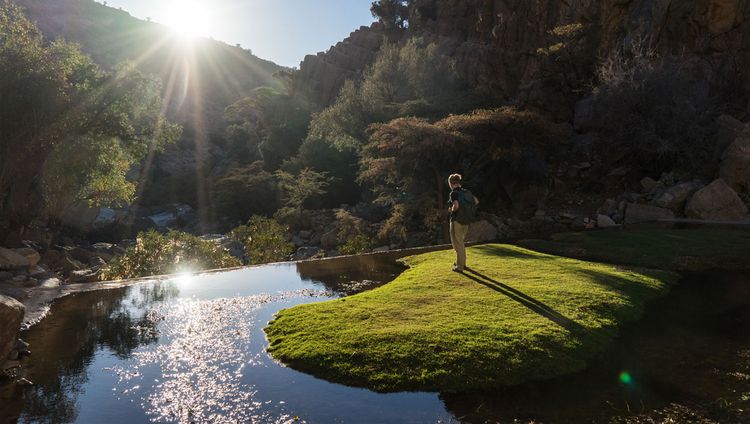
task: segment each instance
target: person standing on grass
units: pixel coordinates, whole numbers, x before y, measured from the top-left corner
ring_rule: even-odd
[[[465,238],[468,232],[470,224],[473,222],[476,214],[476,207],[480,201],[468,190],[464,189],[461,184],[463,177],[459,174],[451,174],[448,181],[451,190],[449,203],[450,223],[450,237],[452,246],[456,253],[456,261],[452,270],[455,272],[463,272],[466,266]]]

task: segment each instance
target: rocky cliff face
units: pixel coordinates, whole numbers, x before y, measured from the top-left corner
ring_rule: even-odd
[[[472,85],[488,87],[505,98],[530,103],[538,102],[549,94],[540,95],[539,91],[547,88],[539,85],[550,64],[546,56],[538,52],[557,43],[553,29],[573,24],[581,24],[588,57],[593,58],[619,44],[627,46],[638,40],[648,40],[659,53],[697,56],[719,77],[736,79],[745,89],[750,88],[750,77],[745,70],[750,64],[750,1],[742,0],[413,0],[410,5],[409,28],[404,31],[404,36],[416,35],[434,38],[450,45],[461,75]],[[325,104],[332,100],[345,79],[353,77],[371,61],[385,34],[383,27],[375,25],[369,28],[362,28],[327,52],[306,58],[295,78],[299,87],[307,87],[314,99]]]
[[[351,33],[349,37],[333,46],[326,52],[320,52],[315,55],[308,55],[304,58],[299,71],[294,74],[294,88],[296,92],[305,96],[314,103],[321,105],[327,105],[334,101],[345,81],[357,77],[367,65],[371,63],[384,41],[385,30],[378,22],[369,27],[363,26]]]

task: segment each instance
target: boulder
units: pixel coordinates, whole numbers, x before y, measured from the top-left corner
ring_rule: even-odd
[[[680,213],[682,212],[687,201],[694,192],[701,188],[700,183],[694,182],[686,182],[674,186],[667,189],[653,200],[653,205],[655,206],[669,209],[676,213]]]
[[[497,239],[497,228],[486,220],[481,220],[471,224],[468,232],[466,236],[466,242],[478,242],[493,241]]]
[[[615,199],[609,198],[600,207],[597,212],[600,214],[608,215],[612,215],[618,212],[618,205]]]
[[[322,235],[320,242],[321,247],[326,250],[330,250],[336,248],[340,244],[339,239],[339,231],[336,229],[332,229],[334,230],[329,231]]]
[[[673,219],[675,216],[671,210],[654,206],[633,203],[629,203],[626,208],[624,220],[625,224],[633,224],[663,220],[668,219]]]
[[[93,223],[98,219],[101,207],[90,207],[87,202],[82,201],[77,203],[64,212],[61,218],[62,222],[65,226],[73,228],[82,231],[89,231],[93,228]]]
[[[14,349],[18,337],[18,333],[25,313],[25,309],[24,305],[15,299],[4,295],[0,295],[0,362],[2,362],[7,358],[9,353]]]
[[[718,220],[735,221],[745,219],[748,212],[747,206],[742,201],[735,191],[722,179],[718,179],[695,193],[689,201],[686,206],[685,212],[688,217],[709,220]]]
[[[722,160],[720,166],[720,177],[731,187],[737,191],[750,191],[750,133],[744,132],[726,149],[722,156]]]
[[[22,288],[0,284],[0,295],[4,295],[10,297],[19,301],[25,300],[28,296],[28,290]]]
[[[18,248],[13,251],[25,257],[29,260],[30,266],[33,266],[38,264],[42,256],[35,250],[31,248]]]
[[[20,254],[13,250],[2,247],[0,247],[0,270],[8,270],[26,268],[31,265],[31,261],[25,256]]]
[[[614,220],[607,215],[599,214],[597,216],[597,227],[600,228],[609,228],[617,226],[617,225]]]
[[[723,115],[718,118],[718,128],[716,142],[717,155],[723,153],[741,134],[745,128],[745,124],[731,116],[727,115]]]

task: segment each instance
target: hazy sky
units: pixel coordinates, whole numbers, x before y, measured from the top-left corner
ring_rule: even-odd
[[[369,10],[372,0],[189,0],[185,1],[171,0],[106,0],[109,6],[120,7],[134,16],[143,19],[150,17],[153,21],[165,23],[175,16],[174,10],[194,2],[193,8],[200,11],[200,16],[206,16],[200,32],[206,32],[214,38],[233,45],[237,43],[252,50],[255,55],[285,66],[298,66],[306,54],[313,54],[326,49],[344,38],[361,25],[368,25],[374,21]]]

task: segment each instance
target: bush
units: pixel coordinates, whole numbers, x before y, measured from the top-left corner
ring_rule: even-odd
[[[348,238],[344,244],[340,245],[338,249],[340,253],[347,255],[352,255],[356,254],[365,253],[371,251],[373,247],[373,243],[370,237],[364,234],[359,234],[355,236]]]
[[[230,233],[230,237],[242,242],[245,248],[245,254],[250,264],[256,264],[286,261],[292,253],[294,249],[294,245],[286,241],[286,235],[290,228],[280,224],[275,220],[258,216],[253,216],[246,225],[235,228]]]
[[[279,194],[275,184],[273,175],[264,170],[262,161],[257,161],[252,164],[236,167],[231,169],[215,183],[213,193],[213,206],[220,216],[235,220],[235,222],[243,222],[251,216],[258,214],[266,215],[272,213],[277,207]]]
[[[709,84],[709,77],[700,65],[682,56],[660,57],[643,42],[636,42],[626,51],[618,48],[602,61],[598,69],[599,86],[594,90],[593,97],[597,114],[594,125],[606,142],[600,149],[612,152],[615,157],[625,158],[649,174],[658,175],[676,168],[694,171],[703,168],[710,160],[712,152],[711,136],[714,132],[715,116],[728,106],[732,95],[719,94],[725,88]]]
[[[205,240],[187,233],[171,230],[165,234],[161,234],[154,230],[150,230],[138,234],[135,245],[128,248],[124,254],[115,258],[103,272],[102,279],[106,280],[135,278],[156,275],[170,274],[185,271],[191,272],[214,269],[233,267],[242,265],[238,259],[230,255],[226,249],[214,242]]]
[[[337,239],[344,242],[338,246],[338,250],[344,254],[356,254],[366,252],[372,249],[372,242],[366,231],[366,221],[357,217],[345,210],[341,209],[336,211],[336,222],[335,224],[338,229]]]

